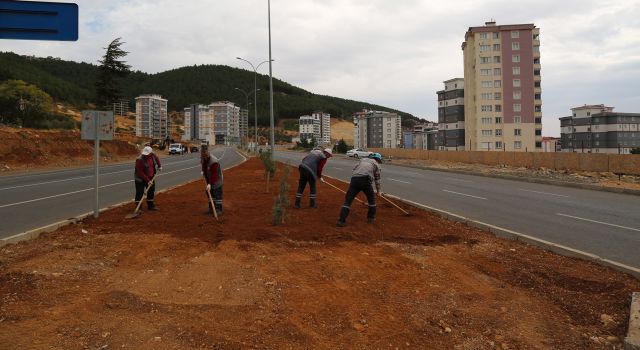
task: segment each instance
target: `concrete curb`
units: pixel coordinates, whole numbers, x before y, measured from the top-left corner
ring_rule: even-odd
[[[548,179],[522,177],[511,175],[489,174],[467,170],[453,169],[446,169],[433,167],[404,164],[395,164],[391,161],[391,165],[399,166],[417,169],[427,170],[468,175],[510,180],[524,182],[561,186],[583,189],[617,193],[621,194],[640,195],[640,190],[619,188],[598,186],[599,185],[577,183]]]
[[[0,239],[0,248],[9,244],[15,244],[24,241],[35,239],[44,233],[52,232],[64,226],[77,223],[93,215],[93,211],[91,211],[69,219],[64,220],[51,224],[27,231],[8,237]],[[132,203],[132,200],[128,200],[99,209],[100,213]],[[191,180],[163,189],[157,191],[156,194],[167,192],[177,188],[199,180]],[[225,169],[225,171],[240,165],[246,162],[247,158],[239,152],[238,153],[243,159],[242,161]]]
[[[627,336],[624,341],[624,350],[640,350],[640,292],[635,292],[632,296],[632,300],[630,308],[629,324],[628,329]]]

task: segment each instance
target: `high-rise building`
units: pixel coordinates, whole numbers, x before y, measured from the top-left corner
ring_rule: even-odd
[[[211,145],[215,145],[215,136],[213,132],[214,125],[213,118],[213,114],[212,114],[209,106],[200,104],[193,104],[184,109],[184,128],[183,141],[206,141]]]
[[[233,103],[228,101],[217,101],[219,102],[214,102],[209,105],[210,110],[213,115],[213,132],[215,135],[215,143],[218,144],[230,145],[235,144],[239,144],[240,140],[240,108]]]
[[[464,79],[460,78],[456,78],[444,81],[445,89],[437,92],[438,98],[438,143],[434,146],[439,150],[465,150],[465,121],[464,98]]]
[[[328,145],[331,143],[330,134],[331,129],[330,122],[330,114],[317,111],[309,115],[304,115],[299,118],[299,131],[301,140],[308,140],[315,139],[318,145]]]
[[[540,46],[539,29],[533,24],[498,25],[494,22],[486,22],[484,27],[470,27],[465,36],[465,41],[462,45],[464,60],[464,100],[466,149],[473,150],[540,151],[542,146],[542,116]]]
[[[640,113],[621,113],[613,111],[614,107],[609,107],[601,105],[585,105],[580,107],[572,108],[572,115],[567,117],[559,118],[561,123],[561,151],[566,152],[627,154],[634,148],[640,148]]]
[[[239,130],[240,138],[241,142],[248,142],[248,110],[246,109],[241,109],[240,111]]]
[[[136,98],[136,136],[163,139],[170,137],[169,132],[167,110],[167,100],[156,94],[151,94],[147,95],[142,95]]]
[[[114,114],[114,115],[121,116],[127,116],[129,112],[129,101],[125,99],[121,99],[116,102],[112,102],[112,110]]]
[[[396,113],[381,111],[365,110],[354,113],[354,144],[356,148],[399,148],[402,140],[402,136],[401,117]]]

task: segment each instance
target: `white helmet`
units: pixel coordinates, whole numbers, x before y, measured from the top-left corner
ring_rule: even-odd
[[[325,148],[324,150],[325,154],[326,152],[330,157],[333,156],[332,150],[329,148]]]
[[[143,148],[142,155],[146,155],[145,156],[150,154],[153,153],[153,149],[149,146],[147,146]]]

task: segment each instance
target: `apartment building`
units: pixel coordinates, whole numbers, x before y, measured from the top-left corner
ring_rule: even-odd
[[[168,100],[164,99],[159,95],[155,94],[149,94],[145,95],[142,95],[136,98],[136,136],[163,139],[170,137],[169,132],[167,110]]]
[[[444,90],[437,91],[438,99],[438,141],[440,141],[435,147],[439,150],[465,150],[465,118],[464,95],[464,79],[460,78],[455,78],[444,81]]]
[[[401,117],[396,113],[381,111],[365,110],[357,112],[353,115],[354,121],[354,146],[357,148],[399,148],[402,140],[402,136]]]
[[[127,116],[129,112],[129,101],[125,99],[121,99],[116,102],[112,103],[112,104],[111,108],[115,116]]]
[[[184,128],[183,141],[206,141],[211,145],[215,145],[215,135],[213,132],[214,128],[213,115],[209,106],[201,104],[193,104],[184,109]]]
[[[540,151],[542,146],[542,109],[541,86],[540,46],[539,29],[533,24],[497,25],[493,22],[486,22],[484,26],[469,28],[465,35],[465,41],[462,45],[464,60],[464,107],[466,150]]]
[[[572,115],[560,118],[561,128],[561,148],[563,152],[597,153],[628,154],[634,148],[640,148],[640,113],[621,113],[613,111],[614,107],[608,107],[603,104],[597,105],[588,105],[572,108]]]
[[[429,140],[433,141],[435,139],[433,136],[434,130],[437,135],[438,129],[438,123],[427,122],[414,125],[413,130],[407,130],[403,132],[403,147],[409,149],[420,149],[424,150],[431,149],[436,149],[434,145],[433,148],[429,148]]]
[[[308,140],[315,139],[318,145],[329,145],[331,142],[331,133],[330,114],[321,111],[317,111],[309,115],[304,115],[299,118],[299,131],[301,140]]]
[[[235,144],[239,144],[240,140],[240,107],[236,106],[233,102],[225,101],[218,101],[210,104],[209,109],[213,116],[213,132],[215,136],[215,143],[218,144],[230,145]]]
[[[241,143],[245,143],[248,142],[248,110],[246,109],[242,109],[240,110],[239,131]]]

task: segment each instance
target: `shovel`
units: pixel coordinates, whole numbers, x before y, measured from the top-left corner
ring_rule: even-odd
[[[399,206],[386,197],[381,193],[379,193],[379,196],[386,200],[389,203],[401,211],[406,215],[404,216],[410,216],[411,214],[403,209]]]
[[[215,216],[216,221],[218,221],[218,217],[216,208],[215,207],[213,199],[210,192],[205,189],[206,194],[207,193],[213,212],[214,218]],[[204,178],[205,184],[208,184],[206,180],[206,178]]]
[[[141,199],[135,209],[134,212],[125,216],[126,219],[130,219],[135,218],[142,214],[142,211],[140,211],[140,207],[142,203],[146,198],[149,190],[154,183],[157,174],[155,174],[145,189],[144,193]]]
[[[332,184],[328,182],[324,181],[325,184],[327,184],[337,190],[345,194],[347,193],[347,192]],[[354,199],[363,204],[366,204],[363,201],[356,197]]]

